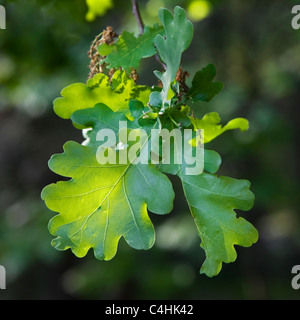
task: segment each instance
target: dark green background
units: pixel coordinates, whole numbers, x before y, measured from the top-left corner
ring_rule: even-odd
[[[300,32],[291,28],[291,8],[298,2],[283,0],[212,0],[213,9],[209,17],[199,22],[194,22],[194,40],[183,58],[183,68],[191,73],[190,82],[194,73],[210,62],[217,68],[217,80],[224,83],[224,89],[212,102],[195,104],[197,116],[212,111],[218,111],[224,123],[234,117],[246,117],[250,122],[250,130],[244,134],[238,131],[225,133],[208,146],[219,152],[224,160],[219,174],[250,180],[256,197],[255,207],[250,211],[241,214],[256,226],[260,234],[259,242],[250,248],[237,248],[238,258],[235,263],[225,264],[220,274],[211,280],[198,272],[205,258],[193,221],[190,215],[178,180],[173,179],[176,196],[173,212],[167,216],[150,215],[157,232],[156,244],[150,251],[134,251],[121,239],[116,258],[108,262],[95,260],[91,251],[84,259],[77,259],[70,251],[58,252],[49,244],[52,238],[47,229],[47,223],[53,215],[40,199],[41,188],[60,179],[48,169],[47,162],[52,154],[62,152],[62,145],[69,140],[82,141],[81,132],[73,127],[70,121],[60,119],[53,113],[52,100],[59,96],[62,88],[73,82],[85,82],[88,75],[88,48],[94,37],[108,25],[112,25],[119,34],[122,30],[137,31],[129,0],[115,0],[113,9],[91,23],[84,20],[87,8],[84,0],[61,1],[33,0],[0,1],[7,9],[7,30],[0,30],[0,264],[5,266],[7,271],[7,290],[0,290],[0,299],[299,299],[300,293],[291,287],[292,267],[300,263],[299,160],[300,43]],[[156,79],[152,72],[160,67],[153,58],[142,62],[139,84],[156,84]],[[190,1],[160,1],[171,10],[177,5],[186,8]],[[140,1],[144,21],[150,21],[151,12],[146,10],[148,1]]]

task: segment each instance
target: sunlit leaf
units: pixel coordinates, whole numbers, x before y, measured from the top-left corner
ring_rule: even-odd
[[[151,90],[148,86],[137,86],[131,78],[123,71],[117,70],[112,79],[112,86],[108,77],[104,74],[100,73],[95,75],[92,79],[88,80],[86,84],[82,83],[75,83],[70,85],[63,89],[61,93],[62,97],[55,99],[54,104],[54,110],[57,115],[65,119],[69,119],[75,111],[83,109],[93,108],[98,103],[102,103],[108,106],[114,111],[122,112],[126,114],[130,114],[129,107],[129,101],[136,98],[142,101],[145,105],[148,103]]]
[[[116,253],[119,240],[123,236],[128,244],[135,249],[148,249],[153,245],[155,238],[154,228],[148,215],[148,211],[159,214],[165,214],[171,211],[173,204],[174,194],[171,183],[165,175],[161,173],[151,164],[112,164],[100,165],[96,159],[96,148],[88,147],[71,141],[64,144],[64,153],[52,156],[49,165],[52,171],[63,176],[72,178],[68,181],[62,181],[45,187],[42,193],[42,198],[50,210],[60,213],[50,221],[49,227],[50,233],[58,237],[52,241],[52,245],[59,250],[65,250],[70,248],[77,257],[84,257],[90,248],[94,249],[95,256],[99,259],[109,260],[113,258]]]
[[[191,120],[194,125],[195,129],[204,129],[204,143],[207,143],[211,141],[223,133],[229,130],[238,129],[242,131],[246,131],[249,127],[249,121],[243,118],[236,118],[230,121],[224,126],[220,124],[219,124],[221,120],[217,112],[212,112],[207,114],[201,119],[197,119],[191,118]]]
[[[248,130],[249,122],[243,118],[233,119],[223,126],[218,113],[212,112],[199,119],[189,115],[191,111],[189,101],[209,101],[222,90],[223,84],[214,81],[217,72],[212,64],[195,73],[191,88],[187,87],[179,72],[182,54],[190,44],[193,34],[193,27],[182,8],[176,7],[173,15],[166,9],[159,9],[159,17],[163,27],[145,28],[145,33],[137,37],[124,31],[113,46],[101,45],[99,51],[109,68],[119,68],[111,78],[101,73],[84,83],[75,83],[63,89],[61,96],[54,101],[54,111],[62,118],[71,119],[75,127],[82,129],[86,139],[81,145],[72,141],[66,143],[62,154],[53,155],[49,162],[49,169],[67,179],[49,185],[42,190],[42,197],[49,209],[57,213],[49,223],[50,233],[56,237],[51,244],[59,250],[71,249],[76,256],[83,257],[92,248],[97,259],[111,260],[117,252],[119,240],[123,237],[132,248],[148,249],[154,244],[155,232],[148,213],[167,214],[172,210],[174,197],[172,185],[166,175],[177,175],[182,183],[184,194],[199,234],[206,258],[200,271],[210,277],[219,274],[223,263],[233,262],[236,258],[235,245],[249,247],[258,240],[258,232],[247,220],[237,215],[236,210],[247,211],[253,207],[254,198],[249,181],[215,175],[221,164],[221,157],[216,151],[204,149],[204,144],[211,141],[226,131],[235,129]],[[165,68],[164,72],[155,71],[155,74],[162,83],[152,87],[136,85],[124,69],[137,68],[141,59],[158,53]],[[162,132],[166,134],[161,140],[150,139]],[[104,13],[108,5],[101,7]],[[192,1],[198,4],[206,1]],[[120,156],[126,154],[126,161]],[[183,140],[176,141],[176,136]],[[171,152],[165,154],[161,150]]]

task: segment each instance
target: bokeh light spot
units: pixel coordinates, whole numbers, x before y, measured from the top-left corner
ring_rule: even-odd
[[[193,0],[195,1],[191,1],[187,9],[188,10],[188,14],[191,20],[195,21],[199,21],[204,19],[205,18],[211,13],[212,7],[211,3],[209,1],[203,0]]]

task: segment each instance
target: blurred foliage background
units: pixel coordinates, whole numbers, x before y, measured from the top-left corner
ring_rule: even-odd
[[[109,262],[97,261],[91,252],[83,259],[76,258],[70,251],[58,252],[49,244],[52,238],[47,229],[47,223],[53,215],[39,198],[43,186],[60,179],[48,169],[47,162],[52,154],[62,152],[62,145],[69,140],[82,141],[81,132],[72,127],[71,122],[57,118],[52,109],[52,101],[59,96],[62,88],[74,82],[85,82],[88,75],[88,49],[95,36],[109,25],[118,33],[126,30],[134,32],[138,31],[129,0],[52,0],[13,0],[0,2],[7,10],[7,30],[0,30],[0,262],[7,269],[7,290],[0,290],[0,299],[299,299],[300,292],[291,288],[291,268],[300,262],[299,162],[300,42],[300,32],[291,28],[291,8],[297,2],[285,0],[149,0],[139,1],[142,15],[146,25],[158,22],[157,11],[160,6],[172,10],[177,4],[186,9],[195,29],[194,40],[182,59],[183,68],[191,73],[190,82],[194,73],[209,63],[215,64],[218,74],[217,79],[225,84],[223,91],[210,103],[198,103],[195,107],[199,116],[211,111],[218,111],[224,123],[234,117],[247,117],[252,125],[247,133],[229,132],[212,142],[210,147],[219,152],[224,160],[219,174],[250,180],[256,197],[255,207],[244,216],[256,226],[260,234],[259,242],[250,248],[237,248],[238,258],[235,263],[225,264],[219,276],[212,279],[198,273],[204,257],[193,221],[190,215],[178,180],[173,179],[176,196],[173,212],[167,216],[151,215],[157,234],[156,245],[147,252],[133,250],[121,239],[117,256]],[[152,71],[160,67],[153,58],[144,61],[139,71],[141,84],[155,84],[156,80]]]

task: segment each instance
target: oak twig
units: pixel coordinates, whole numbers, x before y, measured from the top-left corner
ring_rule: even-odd
[[[136,18],[137,23],[139,28],[140,34],[140,35],[143,34],[145,26],[140,13],[138,2],[137,0],[132,0],[132,12]],[[163,67],[164,70],[166,70],[166,66],[161,60],[160,58],[156,53],[155,58],[159,64]]]
[[[144,30],[144,23],[141,16],[138,3],[137,0],[132,0],[132,12],[136,18],[140,33],[141,34],[143,34]]]

